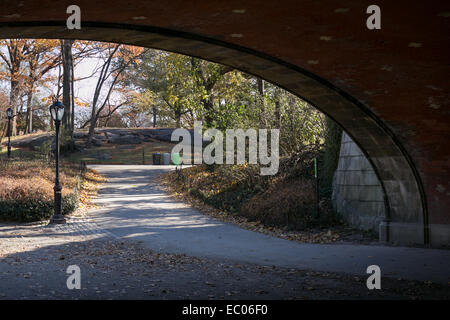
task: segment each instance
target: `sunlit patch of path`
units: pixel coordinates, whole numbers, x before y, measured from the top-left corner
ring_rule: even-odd
[[[446,283],[450,282],[450,250],[397,247],[379,245],[317,244],[303,244],[273,237],[243,229],[237,226],[219,221],[205,215],[168,195],[158,184],[156,177],[163,172],[174,169],[174,166],[114,165],[90,165],[108,178],[108,182],[103,185],[96,202],[101,207],[90,212],[90,216],[97,225],[118,237],[141,241],[146,247],[171,253],[182,253],[194,256],[214,258],[234,261],[321,271],[342,272],[359,275],[366,275],[367,265],[379,265],[383,276]]]

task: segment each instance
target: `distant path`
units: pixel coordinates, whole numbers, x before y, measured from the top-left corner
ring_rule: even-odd
[[[173,166],[138,166],[90,165],[108,178],[108,182],[103,185],[96,202],[102,207],[91,212],[93,220],[100,226],[118,237],[141,241],[146,247],[171,253],[184,253],[188,255],[267,265],[324,271],[342,272],[365,276],[367,266],[375,264],[380,266],[383,276],[446,283],[450,283],[450,250],[427,249],[383,246],[302,244],[246,230],[236,226],[213,219],[176,200],[164,192],[154,179],[157,175],[173,168]]]

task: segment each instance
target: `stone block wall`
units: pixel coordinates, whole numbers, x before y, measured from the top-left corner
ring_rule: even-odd
[[[371,165],[360,149],[344,131],[342,138],[338,166],[333,179],[333,189],[332,200],[333,206],[339,215],[352,226],[366,230],[373,230],[378,232],[380,222],[385,218],[385,206],[383,198],[383,192],[379,181]]]

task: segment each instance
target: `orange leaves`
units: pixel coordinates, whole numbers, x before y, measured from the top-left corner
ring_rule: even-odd
[[[53,96],[51,95],[46,97],[41,98],[41,101],[46,104],[50,104],[52,101]]]
[[[14,103],[21,91],[26,91],[27,94],[35,92],[36,88],[48,81],[48,77],[44,77],[45,74],[54,67],[55,67],[59,57],[55,50],[58,46],[58,40],[42,39],[8,39],[6,40],[0,40],[0,44],[3,48],[0,51],[0,60],[5,66],[0,75],[0,80],[15,82],[14,86],[18,91],[15,98],[10,103]]]
[[[97,183],[106,182],[106,178],[98,173],[98,172],[94,170],[90,170],[86,172],[85,177],[86,180]]]
[[[94,207],[92,200],[97,193],[100,187],[101,183],[107,181],[104,177],[94,170],[88,170],[84,177],[84,181],[82,182],[79,194],[79,200],[81,213],[86,210],[90,208]]]
[[[0,108],[4,108],[4,107],[8,106],[9,102],[9,98],[3,90],[0,90]]]
[[[121,47],[119,51],[118,52],[118,56],[123,59],[125,63],[131,62],[136,63],[140,62],[139,61],[138,57],[143,53],[144,49],[143,47],[139,47],[127,45],[121,45]]]
[[[78,98],[74,98],[74,103],[75,101],[76,106],[84,108],[89,106],[90,105],[89,103],[82,100]]]

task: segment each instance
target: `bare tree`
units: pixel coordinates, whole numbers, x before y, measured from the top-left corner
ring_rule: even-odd
[[[139,56],[142,52],[142,49],[134,47],[117,44],[118,45],[107,45],[105,60],[101,68],[100,73],[94,93],[92,104],[90,123],[88,138],[88,145],[91,144],[95,128],[103,110],[109,102],[112,93],[120,79],[122,74],[127,68],[131,64],[135,62],[135,58]],[[106,94],[104,98],[101,98],[101,94],[105,86],[107,86]],[[117,56],[116,62],[112,60]]]

